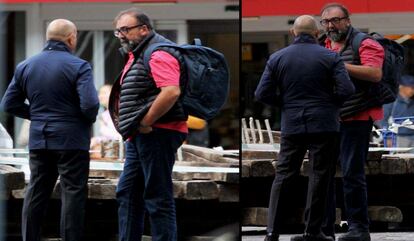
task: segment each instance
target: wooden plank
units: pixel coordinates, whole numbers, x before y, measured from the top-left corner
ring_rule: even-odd
[[[3,199],[7,199],[10,195],[13,190],[24,188],[25,184],[25,177],[24,172],[20,170],[9,165],[0,165],[0,193],[1,193],[0,197]]]
[[[180,181],[184,181],[195,180],[194,175],[193,173],[189,173],[173,172],[172,177],[173,180]],[[198,180],[210,180],[210,173],[202,173],[205,175],[200,175]]]
[[[193,162],[208,163],[212,163],[209,165],[213,165],[214,162],[201,156],[199,156],[189,152],[186,152],[182,151],[182,162]]]
[[[185,165],[174,165],[173,171],[186,172],[231,172],[238,173],[239,171],[234,169],[230,170],[224,170],[212,171],[212,167],[238,167],[239,163],[238,160],[231,163],[221,163],[211,162],[207,165],[189,164],[191,162],[175,162],[178,163],[185,163]],[[90,161],[90,169],[97,170],[123,171],[123,163],[119,162],[114,162]],[[13,165],[28,165],[28,158],[8,158],[0,157],[0,164]],[[187,166],[197,166],[200,168],[187,168]]]
[[[411,174],[414,174],[414,158],[411,158],[406,161],[407,165],[407,172]]]
[[[384,174],[390,175],[401,174],[406,174],[407,172],[407,164],[405,160],[397,157],[386,157],[388,158],[383,158],[380,164],[381,164],[381,173]]]
[[[250,167],[247,163],[245,164],[242,163],[241,170],[241,176],[242,178],[246,177],[250,177]]]
[[[410,153],[403,153],[405,154],[400,154],[384,155],[383,160],[381,161],[388,160],[386,161],[393,160],[398,160],[396,165],[403,165],[403,162],[405,162],[406,167],[406,171],[404,172],[403,173],[404,167],[400,168],[397,169],[395,174],[403,174],[408,173],[413,174],[414,172],[414,155]],[[393,167],[389,167],[390,169]]]
[[[173,172],[173,179],[179,181],[200,180],[210,180],[218,182],[233,183],[239,183],[239,173],[189,173],[177,172]]]
[[[399,223],[403,221],[403,216],[401,210],[395,207],[389,206],[369,206],[368,211],[369,217],[371,221],[380,222],[386,222]],[[267,224],[268,208],[261,207],[244,208],[243,211],[242,226],[266,226]],[[290,211],[290,215],[286,220],[287,223],[304,223],[304,218],[303,209],[295,209]],[[336,219],[335,223],[339,224],[341,220],[341,209],[337,208],[336,211]]]
[[[100,179],[96,179],[94,180],[89,180],[88,183],[88,199],[110,200],[112,200],[116,199],[116,186],[118,181],[116,180],[105,179],[99,180]]]
[[[365,170],[366,175],[378,175],[382,174],[391,175],[414,174],[414,159],[403,159],[396,157],[389,157],[380,161],[369,161],[366,163]],[[242,173],[242,177],[265,177],[274,175],[273,171],[271,172],[265,165],[261,159],[256,160],[243,160],[241,169]],[[301,176],[309,176],[310,167],[308,159],[304,159],[301,169]],[[335,177],[342,177],[342,173],[339,165],[337,165]],[[273,166],[272,170],[276,170],[277,161],[272,161]],[[254,172],[252,175],[252,165],[254,168]]]
[[[191,200],[207,200],[218,199],[219,196],[217,184],[212,181],[205,181],[199,180],[201,181],[176,181],[172,184],[174,184],[174,198],[180,199]]]
[[[90,170],[89,173],[89,178],[103,178],[114,179],[119,178],[120,175],[122,171],[116,170]]]
[[[245,172],[249,173],[249,177],[263,177],[274,176],[275,174],[275,169],[271,162],[274,160],[265,159],[263,160],[243,160],[241,164],[249,169],[249,171],[246,170]]]
[[[203,180],[195,181],[173,181],[174,193],[174,198],[189,200],[210,200],[219,198],[219,193],[218,188],[216,183],[212,181],[205,181]]]
[[[239,202],[239,185],[220,184],[218,184],[219,197],[219,201],[222,202]]]
[[[371,220],[371,221],[382,222],[388,222],[399,223],[403,221],[403,215],[401,211],[401,210],[396,207],[390,206],[369,206],[368,209],[368,213]]]
[[[173,181],[174,194],[174,198],[180,199],[191,200],[210,200],[219,199],[219,189],[217,183],[213,181],[207,180],[193,180],[189,181]],[[116,198],[116,187],[118,180],[114,179],[111,180],[107,179],[100,180],[89,180],[88,185],[88,199],[113,200]],[[223,188],[221,195],[223,200],[235,200],[235,189],[227,188],[229,189]],[[12,196],[17,199],[23,199],[24,197],[25,189],[20,189],[18,190],[13,190]],[[60,199],[60,185],[58,181],[53,192],[52,198],[56,199]],[[231,193],[226,194],[227,191]]]
[[[202,147],[191,145],[184,144],[182,147],[183,161],[187,161],[187,160],[191,161],[191,158],[188,159],[188,157],[192,157],[194,155],[213,162],[226,163],[231,162],[233,159],[236,163],[239,160],[236,158],[226,158],[229,157],[227,153],[219,151],[209,148]],[[186,154],[194,154],[192,155],[186,156],[188,155]]]
[[[380,161],[369,161],[366,163],[365,170],[366,175],[377,175],[381,174],[381,165]]]
[[[274,152],[255,151],[252,151],[242,150],[242,159],[245,160],[263,159],[272,159],[277,160],[278,156],[278,153]]]
[[[116,187],[118,180],[112,179],[89,179],[88,182],[88,199],[109,200],[114,200],[116,197]],[[52,196],[53,199],[60,199],[61,194],[61,190],[60,181],[58,180],[53,191]]]
[[[247,208],[243,209],[242,222],[242,226],[266,226],[267,224],[268,208],[260,207],[256,207],[254,208]]]
[[[212,162],[205,160],[198,160],[200,161],[195,160],[193,161],[176,161],[174,165],[174,167],[184,167],[188,166],[193,167],[191,166],[198,167],[196,166],[201,167],[238,167],[239,163],[235,164],[229,163],[218,163]],[[175,171],[174,169],[173,171]]]
[[[177,166],[191,166],[210,167],[227,167],[234,166],[239,164],[239,162],[217,162],[211,161],[201,157],[195,155],[191,153],[184,153],[183,151],[183,156],[184,160],[182,161],[176,161],[175,164]]]
[[[239,163],[239,159],[226,157],[221,156],[216,158],[217,159],[209,159],[202,157],[204,156],[199,156],[195,154],[188,152],[183,151],[182,154],[183,158],[182,162],[192,162],[211,163],[208,165],[213,166],[214,166],[218,164],[223,164],[236,165]]]
[[[27,188],[22,188],[24,189],[20,189],[14,190],[12,191],[11,196],[16,199],[22,199],[24,198],[25,190]]]
[[[382,157],[382,155],[386,153],[387,152],[381,151],[369,151],[367,157],[367,161],[380,161]]]

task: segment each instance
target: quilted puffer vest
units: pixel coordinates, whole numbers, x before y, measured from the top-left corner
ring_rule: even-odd
[[[377,101],[375,101],[374,94],[375,83],[358,79],[351,76],[350,77],[355,87],[355,92],[350,98],[345,101],[340,110],[340,114],[341,118],[348,118],[368,109],[373,107],[377,107],[378,105]],[[341,57],[344,62],[356,65],[361,65],[360,61],[354,56],[354,52],[351,44],[353,39],[360,30],[350,27],[347,34],[344,47],[339,53]]]
[[[115,126],[118,131],[122,136],[124,140],[134,135],[138,129],[140,122],[147,112],[155,99],[160,92],[160,89],[156,87],[155,81],[145,68],[143,61],[143,53],[148,46],[154,43],[162,42],[171,43],[171,41],[158,34],[153,31],[133,50],[134,60],[130,68],[126,73],[124,77],[121,86],[120,81],[121,73],[117,78],[111,92],[109,104],[109,110]],[[186,121],[188,116],[183,107],[179,99],[171,109],[156,122],[161,123],[175,121]],[[177,50],[170,48],[162,48],[162,50],[169,53],[179,60],[181,73],[180,78],[184,76],[185,68],[180,54]]]

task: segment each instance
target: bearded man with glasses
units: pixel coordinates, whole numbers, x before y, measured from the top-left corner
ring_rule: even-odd
[[[180,54],[176,50],[169,48],[164,48],[153,52],[149,61],[149,70],[144,67],[143,52],[153,43],[173,43],[154,31],[147,15],[135,8],[131,8],[119,13],[114,22],[115,27],[114,34],[120,41],[121,47],[120,51],[125,58],[126,64],[113,85],[110,96],[109,109],[114,125],[125,141],[126,157],[123,171],[120,177],[116,192],[117,200],[119,204],[118,214],[119,220],[119,241],[140,241],[143,233],[145,210],[149,215],[152,233],[152,241],[177,241],[176,215],[173,195],[172,170],[174,164],[176,151],[186,138],[188,131],[186,122],[187,115],[180,100],[180,78],[184,76],[182,63]]]
[[[367,38],[362,41],[359,50],[360,59],[356,59],[352,46],[352,41],[359,31],[351,25],[348,8],[340,4],[332,3],[323,7],[321,11],[321,24],[325,31],[326,39],[321,43],[327,48],[339,53],[355,86],[355,93],[343,105],[341,109],[340,142],[340,149],[339,160],[343,176],[343,185],[345,213],[349,228],[348,232],[340,237],[339,241],[370,241],[368,212],[367,208],[367,187],[365,173],[365,167],[373,121],[380,120],[384,117],[382,106],[369,106],[370,88],[382,79],[382,66],[384,59],[384,50],[380,44],[373,39]],[[335,207],[335,191],[334,182],[332,180],[328,195],[328,213],[323,231],[327,235],[334,237]]]

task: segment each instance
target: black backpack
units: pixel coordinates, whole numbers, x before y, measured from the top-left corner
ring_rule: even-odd
[[[375,87],[372,94],[376,97],[377,104],[380,105],[389,103],[394,102],[397,96],[398,92],[398,87],[400,79],[402,74],[401,74],[404,64],[404,50],[402,46],[396,42],[392,40],[385,38],[381,35],[375,32],[368,34],[361,32],[357,33],[352,42],[352,47],[354,54],[354,58],[359,61],[360,60],[359,53],[359,48],[363,40],[367,38],[371,38],[379,42],[384,49],[385,54],[384,57],[384,61],[382,69],[383,75],[381,80]]]
[[[150,71],[149,60],[153,51],[163,47],[168,47],[177,49],[183,55],[186,77],[187,78],[179,78],[187,82],[179,84],[183,86],[181,100],[186,111],[191,115],[207,120],[214,118],[225,103],[229,92],[229,72],[227,64],[223,54],[215,50],[201,45],[200,39],[194,39],[193,44],[188,44],[179,46],[175,44],[165,43],[156,43],[149,46],[144,53],[144,64],[146,69]]]

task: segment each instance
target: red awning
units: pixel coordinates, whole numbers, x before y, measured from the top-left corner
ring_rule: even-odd
[[[15,3],[61,3],[82,2],[94,2],[98,3],[109,2],[117,3],[121,2],[138,3],[168,3],[189,2],[196,2],[194,3],[201,2],[237,2],[237,0],[184,0],[36,0],[38,1],[30,0],[0,0],[1,3],[6,3],[10,4]]]
[[[344,0],[340,1],[324,0],[242,0],[242,17],[250,17],[284,15],[300,15],[304,14],[319,15],[320,10],[326,3],[337,2],[344,4],[349,10],[351,14],[358,13],[407,12],[414,12],[414,0],[400,0],[396,1],[384,0]]]

